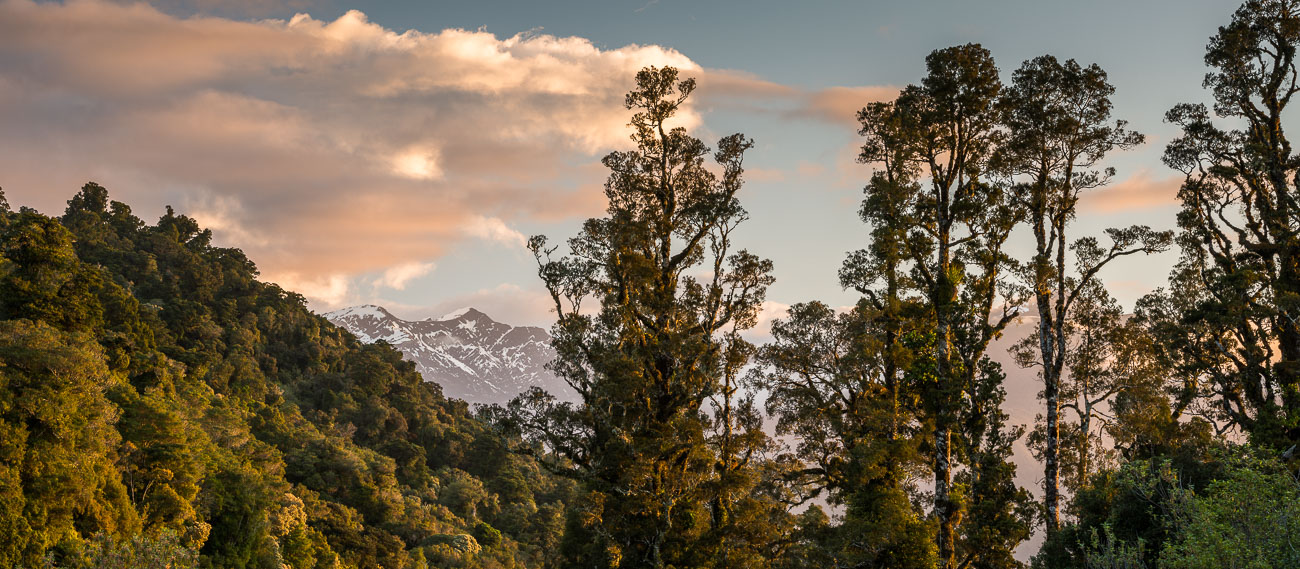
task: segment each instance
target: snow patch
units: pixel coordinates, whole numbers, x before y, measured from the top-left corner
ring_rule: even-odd
[[[335,320],[349,317],[366,318],[384,318],[388,316],[387,312],[381,307],[374,305],[360,305],[346,308],[323,314],[324,317],[330,320]]]
[[[470,312],[474,308],[470,307],[464,307],[445,314],[438,319],[438,321],[443,321],[454,320],[463,316]]]

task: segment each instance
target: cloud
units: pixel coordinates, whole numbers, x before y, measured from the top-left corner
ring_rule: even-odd
[[[816,163],[805,160],[800,160],[797,166],[797,171],[801,177],[812,178],[820,176],[827,170],[823,164]]]
[[[757,75],[747,71],[726,69],[707,69],[699,80],[698,92],[702,98],[711,103],[726,103],[740,100],[785,99],[799,98],[804,92],[796,88],[766,80]]]
[[[275,273],[263,275],[266,281],[278,284],[281,288],[301,294],[306,297],[314,299],[331,307],[341,306],[350,297],[352,290],[348,275],[342,274],[335,274],[315,277],[311,276],[304,276],[299,273],[290,272],[286,273]]]
[[[762,182],[781,182],[786,180],[785,173],[782,169],[773,168],[747,167],[744,172],[745,179],[749,181]]]
[[[413,148],[405,151],[395,157],[392,163],[395,173],[413,179],[424,179],[435,180],[443,177],[443,172],[439,160],[439,153],[437,149],[431,148]]]
[[[416,318],[438,317],[452,310],[467,307],[473,307],[496,319],[512,325],[525,325],[549,328],[555,321],[555,315],[551,308],[553,304],[548,294],[541,288],[540,284],[523,287],[513,283],[503,283],[491,288],[484,288],[471,293],[444,300],[433,306],[420,309],[411,308],[406,311]]]
[[[1101,213],[1108,213],[1174,206],[1180,204],[1177,195],[1184,178],[1177,175],[1156,179],[1148,169],[1141,169],[1128,178],[1108,187],[1083,193],[1080,199],[1079,206],[1082,211]]]
[[[525,235],[511,228],[501,220],[495,217],[473,216],[466,227],[466,232],[473,236],[508,245],[524,246],[526,242]]]
[[[266,246],[270,241],[269,237],[260,231],[246,227],[240,220],[246,215],[241,204],[232,197],[217,195],[199,191],[189,192],[181,206],[186,214],[196,220],[201,227],[222,233],[233,241],[250,247]]]
[[[371,283],[376,287],[382,287],[394,290],[404,290],[410,281],[428,274],[435,270],[437,264],[430,262],[426,263],[412,262],[395,266],[385,270],[381,277]]]
[[[624,98],[639,68],[672,65],[698,77],[703,71],[682,53],[655,45],[602,48],[585,39],[529,33],[502,38],[483,31],[398,32],[376,24],[356,10],[328,22],[303,14],[280,20],[238,21],[209,16],[179,17],[169,13],[240,11],[246,3],[209,1],[171,3],[177,10],[93,0],[52,3],[0,0],[0,175],[11,202],[55,211],[86,180],[96,180],[144,215],[170,203],[214,228],[218,243],[244,248],[266,273],[316,299],[336,298],[347,292],[346,279],[428,262],[465,239],[488,239],[514,244],[523,240],[512,224],[590,216],[601,212],[599,154],[629,145]],[[695,129],[702,121],[696,107],[687,107],[678,124]]]
[[[857,125],[857,112],[872,102],[891,101],[899,96],[900,88],[893,86],[861,86],[857,87],[832,87],[820,90],[810,94],[801,114],[833,123]]]
[[[755,326],[743,332],[743,336],[749,341],[758,344],[764,344],[772,341],[771,326],[774,320],[787,318],[790,305],[775,301],[764,301],[760,307]]]
[[[754,112],[775,114],[784,118],[796,120],[815,120],[836,125],[857,126],[856,112],[869,103],[893,100],[901,92],[898,86],[837,86],[819,89],[802,89],[766,80],[749,72],[721,69],[705,69],[700,82],[700,95],[706,105],[739,109]]]

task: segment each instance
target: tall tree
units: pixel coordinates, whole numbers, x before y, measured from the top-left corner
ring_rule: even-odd
[[[919,417],[919,373],[889,374],[891,364],[908,371],[924,367],[910,365],[914,351],[931,352],[932,345],[914,329],[891,344],[891,329],[880,324],[880,313],[863,300],[855,309],[839,314],[821,302],[800,303],[790,308],[786,318],[772,322],[773,341],[762,348],[759,359],[764,368],[756,375],[760,386],[768,391],[767,408],[777,419],[777,434],[796,437],[797,475],[794,479],[802,497],[809,498],[825,492],[828,503],[844,507],[843,521],[825,536],[821,543],[836,565],[871,568],[933,568],[936,556],[933,537],[918,508],[913,505],[909,473],[926,464],[918,449],[922,427]]]
[[[934,331],[934,368],[923,394],[923,408],[932,427],[934,488],[933,514],[937,522],[936,542],[941,567],[955,567],[957,530],[961,505],[953,494],[956,441],[963,401],[977,382],[988,343],[1006,327],[1019,300],[1006,279],[1005,270],[1013,264],[1002,249],[1021,214],[1007,187],[990,182],[989,162],[1001,138],[1001,111],[998,101],[1002,86],[991,54],[977,43],[934,51],[926,59],[928,74],[919,85],[908,86],[890,106],[869,108],[860,115],[866,139],[860,161],[871,164],[907,163],[926,176],[924,180],[868,186],[868,200],[874,191],[905,192],[893,199],[907,208],[907,227],[899,244],[913,288],[926,305]]]
[[[554,260],[543,236],[529,241],[539,263],[539,274],[550,293],[558,315],[553,338],[559,356],[552,366],[581,396],[578,405],[556,404],[537,394],[514,404],[529,435],[567,462],[564,470],[584,483],[585,503],[570,521],[564,553],[582,566],[665,567],[689,556],[707,527],[707,484],[718,475],[705,432],[710,419],[703,411],[703,402],[720,389],[720,381],[746,352],[726,352],[725,332],[752,327],[770,278],[771,263],[732,246],[729,234],[748,216],[735,196],[742,186],[742,159],[753,142],[738,134],[721,139],[713,156],[719,167],[717,175],[704,165],[709,148],[671,121],[695,88],[694,79],[679,80],[676,68],[647,68],[636,75],[636,88],[625,98],[632,115],[634,150],[608,154],[603,162],[612,171],[604,188],[609,202],[607,217],[586,221],[582,233],[568,242],[571,255]],[[595,314],[583,311],[584,299],[601,304]]]
[[[1167,248],[1173,234],[1139,226],[1107,232],[1113,241],[1109,249],[1086,257],[1068,258],[1070,228],[1081,193],[1106,185],[1115,175],[1114,168],[1096,169],[1109,151],[1129,148],[1142,143],[1143,135],[1127,130],[1125,121],[1111,121],[1111,95],[1115,92],[1104,71],[1095,64],[1083,67],[1072,59],[1062,63],[1049,54],[1025,62],[1014,74],[1013,83],[1004,96],[1008,137],[999,154],[999,165],[1022,182],[1016,187],[1027,206],[1027,219],[1035,239],[1035,253],[1025,278],[1034,293],[1039,320],[1035,336],[1025,340],[1035,346],[1046,408],[1043,452],[1045,524],[1049,535],[1059,528],[1060,419],[1062,379],[1067,360],[1068,324],[1071,306],[1108,263],[1122,256],[1160,251]],[[1090,253],[1097,252],[1093,240],[1078,244]]]
[[[1186,174],[1179,196],[1184,204],[1179,219],[1184,257],[1179,269],[1203,292],[1199,303],[1182,316],[1188,325],[1210,326],[1213,333],[1200,344],[1198,374],[1209,383],[1224,417],[1260,444],[1284,448],[1300,440],[1300,206],[1297,189],[1300,161],[1285,133],[1287,106],[1300,88],[1297,84],[1296,50],[1300,42],[1300,2],[1289,0],[1251,0],[1243,4],[1209,42],[1204,62],[1211,68],[1203,83],[1213,94],[1215,119],[1204,104],[1181,104],[1168,111],[1166,120],[1182,128],[1182,136],[1167,145],[1164,163]]]

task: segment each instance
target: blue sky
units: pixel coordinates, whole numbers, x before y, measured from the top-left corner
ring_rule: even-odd
[[[153,6],[87,1],[65,4],[4,0],[0,2],[0,118],[10,127],[0,134],[0,182],[13,203],[56,213],[79,184],[93,178],[148,218],[170,203],[215,227],[219,243],[245,248],[269,278],[306,292],[318,310],[362,302],[386,303],[401,315],[424,318],[470,303],[510,323],[546,324],[545,303],[519,236],[543,232],[558,240],[573,235],[584,217],[600,213],[600,156],[619,145],[626,116],[617,108],[636,64],[673,63],[690,67],[702,85],[687,122],[706,142],[738,130],[756,139],[743,200],[752,217],[739,236],[742,245],[777,264],[772,309],[811,298],[847,305],[854,297],[840,290],[834,275],[846,251],[864,246],[865,230],[855,213],[867,170],[853,162],[857,140],[851,110],[920,78],[927,52],[975,41],[991,49],[1006,80],[1022,60],[1046,53],[1103,66],[1116,88],[1114,113],[1148,136],[1148,145],[1109,160],[1119,171],[1114,188],[1083,204],[1076,235],[1138,222],[1171,229],[1177,180],[1158,158],[1175,131],[1161,121],[1164,110],[1181,101],[1202,101],[1203,45],[1236,7],[1236,2],[646,2],[290,2],[282,4],[212,0],[165,2]],[[1117,263],[1103,275],[1125,306],[1163,281],[1175,255]],[[75,38],[53,46],[50,37]]]

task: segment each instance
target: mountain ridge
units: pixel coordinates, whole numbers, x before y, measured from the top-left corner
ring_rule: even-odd
[[[395,315],[385,307],[373,304],[364,304],[327,312],[321,316],[352,333],[364,343],[386,342],[397,349],[412,362],[425,380],[440,384],[445,394],[472,403],[502,403],[533,386],[540,387],[562,399],[572,400],[576,396],[570,387],[544,367],[556,356],[550,344],[551,337],[543,328],[531,326],[514,326],[500,322],[476,308],[466,307],[451,312],[437,319],[407,320]]]

